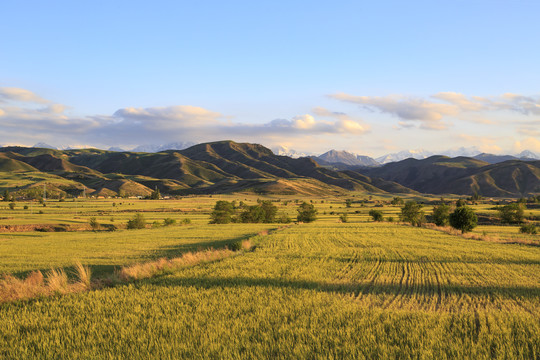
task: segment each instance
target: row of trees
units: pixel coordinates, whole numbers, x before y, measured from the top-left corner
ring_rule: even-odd
[[[220,200],[216,202],[210,217],[210,224],[225,224],[233,222],[240,223],[290,223],[292,220],[288,215],[284,214],[277,216],[278,208],[269,200],[260,201],[255,205],[248,206],[242,203],[237,207],[235,202]],[[297,221],[302,222],[311,222],[316,220],[317,211],[312,203],[303,202],[297,209]]]
[[[438,226],[445,226],[449,225],[456,229],[460,230],[464,233],[470,231],[477,226],[478,219],[477,216],[471,208],[463,204],[459,204],[452,213],[450,206],[444,203],[433,207],[432,220]],[[401,210],[401,217],[402,221],[409,222],[414,226],[421,226],[426,221],[424,212],[421,205],[413,201],[407,201]]]

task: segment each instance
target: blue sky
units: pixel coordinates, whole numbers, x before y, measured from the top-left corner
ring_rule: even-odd
[[[302,151],[318,153],[335,147],[373,156],[404,149],[421,148],[438,151],[461,146],[476,146],[485,151],[505,153],[529,149],[540,153],[540,49],[538,45],[540,3],[533,1],[424,1],[332,2],[314,1],[230,2],[134,1],[20,1],[1,4],[0,81],[0,143],[32,145],[40,140],[54,145],[121,146],[127,148],[144,143],[195,142],[229,139],[260,143],[272,147],[280,144]]]

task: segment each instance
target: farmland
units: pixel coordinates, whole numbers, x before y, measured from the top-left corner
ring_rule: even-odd
[[[413,227],[396,222],[400,207],[385,205],[377,208],[396,221],[373,223],[367,214],[375,203],[354,202],[349,209],[341,198],[308,198],[319,210],[319,220],[313,223],[283,226],[276,224],[208,224],[208,215],[217,198],[255,203],[257,196],[247,196],[195,197],[169,201],[109,200],[50,202],[46,207],[23,210],[21,202],[15,210],[1,209],[2,224],[63,224],[73,221],[81,230],[64,232],[5,232],[0,234],[0,272],[22,275],[32,270],[71,266],[76,259],[92,268],[96,277],[104,276],[121,266],[213,247],[220,248],[240,239],[251,238],[254,248],[220,260],[164,272],[156,277],[83,292],[0,304],[0,358],[169,358],[472,358],[476,359],[507,358],[534,359],[540,357],[540,247],[467,239],[435,230]],[[173,226],[124,231],[120,226],[136,212],[143,212],[150,223],[170,216],[179,222]],[[502,239],[518,239],[518,226],[483,226],[474,230],[478,234],[498,235]],[[297,205],[294,197],[273,197],[280,211],[293,216]],[[120,230],[91,232],[86,227],[91,216],[100,222],[116,224]],[[349,212],[348,223],[337,222],[338,214]],[[478,205],[476,211],[491,212],[487,206]],[[190,225],[179,224],[184,217],[192,220]],[[526,235],[530,241],[538,241],[538,235]]]

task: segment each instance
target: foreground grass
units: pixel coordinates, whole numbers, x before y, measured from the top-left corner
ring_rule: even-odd
[[[13,358],[305,358],[462,358],[480,359],[503,358],[534,359],[540,357],[540,248],[468,240],[431,230],[385,224],[315,224],[297,226],[256,239],[256,251],[179,270],[172,273],[113,288],[52,298],[0,305],[0,357]]]

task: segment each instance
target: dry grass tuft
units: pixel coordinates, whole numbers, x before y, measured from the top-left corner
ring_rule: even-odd
[[[241,245],[243,250],[250,250],[253,246],[251,239],[247,239],[247,240],[242,241]]]
[[[59,293],[63,294],[67,293],[69,289],[68,286],[69,284],[67,275],[63,269],[51,269],[47,276],[47,285],[49,289],[52,293]]]
[[[87,266],[82,265],[79,261],[77,262],[76,262],[74,266],[75,268],[76,274],[79,280],[78,285],[84,289],[89,290],[92,288],[91,277],[91,269]]]
[[[32,298],[38,296],[44,295],[48,292],[44,282],[44,277],[40,271],[34,271],[28,275],[26,279],[22,280],[10,275],[7,275],[0,279],[0,302],[14,301],[15,300]]]
[[[143,263],[133,264],[128,266],[122,267],[119,273],[120,279],[124,281],[137,280],[151,277],[163,272],[177,269],[188,266],[192,266],[201,263],[219,260],[234,255],[233,251],[226,249],[216,250],[211,249],[193,253],[193,252],[185,253],[180,257],[169,259],[161,258],[155,261]],[[244,247],[244,245],[245,240],[242,244]]]

